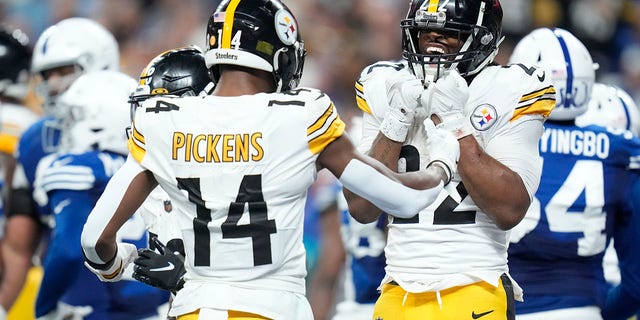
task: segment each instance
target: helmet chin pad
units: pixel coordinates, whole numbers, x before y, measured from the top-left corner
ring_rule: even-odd
[[[410,69],[418,79],[422,80],[423,84],[425,88],[431,83],[436,81],[443,75],[444,71],[441,65],[434,65],[415,63],[409,63]]]

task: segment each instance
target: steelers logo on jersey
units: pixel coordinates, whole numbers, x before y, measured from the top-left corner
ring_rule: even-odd
[[[483,131],[488,129],[495,124],[497,118],[497,114],[496,109],[491,105],[487,104],[483,104],[476,107],[473,112],[471,116],[471,122],[474,128],[479,131]]]
[[[280,40],[286,45],[291,45],[297,41],[298,35],[298,28],[296,22],[291,14],[285,9],[282,9],[277,12],[275,16],[275,20],[276,32]]]

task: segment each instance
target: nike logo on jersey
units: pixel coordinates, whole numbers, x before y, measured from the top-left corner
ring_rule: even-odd
[[[56,205],[53,210],[54,214],[60,214],[64,208],[70,204],[72,202],[68,199],[65,199]]]
[[[471,315],[473,319],[477,319],[489,314],[493,312],[495,310],[491,310],[486,312],[476,314],[475,311],[472,311],[472,315]]]
[[[169,262],[168,261],[168,265],[163,267],[149,269],[149,271],[153,272],[168,271],[175,269],[173,263]]]

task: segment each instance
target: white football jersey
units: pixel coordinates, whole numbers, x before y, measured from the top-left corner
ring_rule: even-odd
[[[185,245],[187,274],[185,287],[179,291],[172,307],[171,315],[185,314],[201,307],[242,310],[280,319],[295,305],[281,291],[289,291],[303,296],[305,292],[305,253],[302,240],[304,207],[308,188],[317,177],[316,158],[325,147],[343,134],[345,125],[329,97],[319,90],[301,88],[284,93],[261,94],[232,97],[217,96],[149,99],[136,112],[129,145],[132,156],[145,168],[152,172],[173,203],[173,210]],[[277,292],[265,295],[265,291]]]
[[[166,245],[171,239],[181,239],[181,235],[179,231],[175,226],[175,213],[173,213],[173,205],[170,198],[161,187],[156,187],[150,194],[138,210],[137,212],[142,218],[147,230],[152,234],[157,236],[160,241]]]
[[[487,214],[481,211],[468,195],[459,175],[455,174],[452,181],[445,188],[434,203],[409,219],[391,218],[385,252],[387,260],[385,283],[394,280],[409,292],[438,291],[483,280],[497,286],[500,275],[508,272],[507,261],[508,232],[498,228]],[[535,193],[540,179],[541,165],[537,145],[545,119],[554,107],[555,92],[548,75],[537,69],[518,65],[506,67],[494,66],[486,67],[471,83],[465,113],[475,130],[474,136],[487,153],[520,175],[531,197]],[[363,137],[359,149],[364,152],[370,149],[388,107],[385,83],[387,75],[406,67],[405,62],[380,62],[364,69],[356,85],[356,98],[358,105],[364,112]],[[430,113],[426,107],[419,105],[414,122],[400,155],[399,171],[415,171],[425,167],[429,162],[429,153],[426,147],[427,136],[422,122]]]

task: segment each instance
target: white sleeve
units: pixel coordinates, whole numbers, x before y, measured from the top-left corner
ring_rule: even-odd
[[[367,113],[363,113],[362,118],[361,129],[361,135],[359,140],[357,144],[357,150],[363,154],[367,154],[371,148],[375,139],[378,135],[381,121],[374,116]]]
[[[521,178],[532,200],[539,186],[542,169],[542,159],[539,154],[538,143],[543,130],[542,120],[538,119],[532,119],[520,122],[499,134],[491,138],[486,147],[485,152],[518,174]]]
[[[424,190],[416,190],[405,186],[388,178],[373,168],[356,159],[352,159],[345,168],[339,180],[346,188],[358,195],[365,198],[385,212],[394,216],[402,218],[409,218],[415,215],[421,210],[434,202],[443,188],[442,182],[437,186],[433,188]]]
[[[114,175],[109,181],[104,191],[91,212],[83,228],[81,239],[82,248],[86,259],[96,264],[102,264],[106,263],[98,255],[95,249],[98,239],[115,213],[123,198],[125,193],[132,181],[137,175],[145,170],[139,163],[129,156],[124,164]]]

